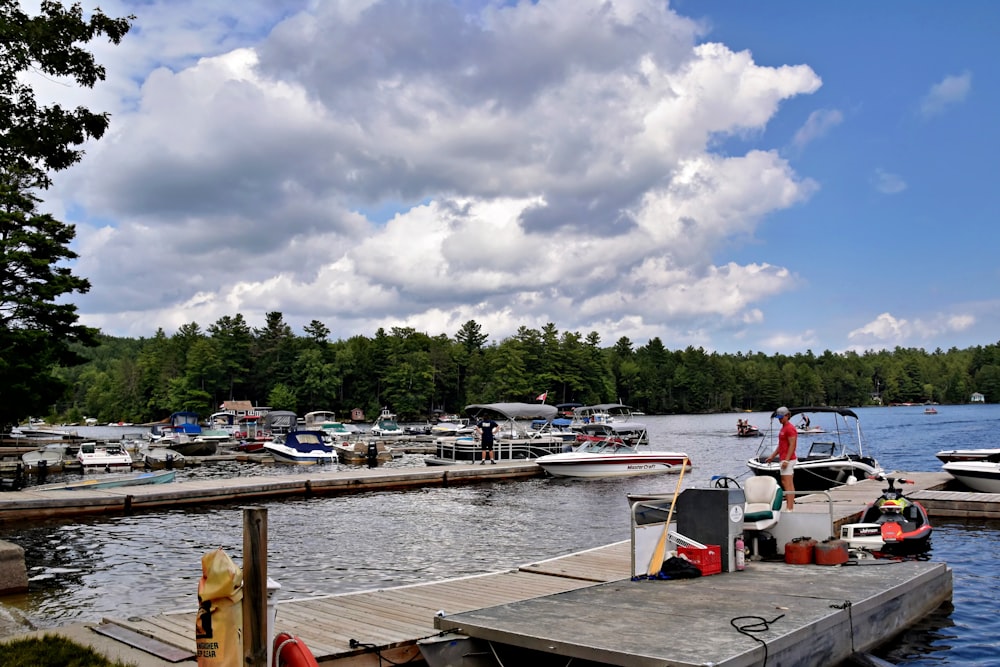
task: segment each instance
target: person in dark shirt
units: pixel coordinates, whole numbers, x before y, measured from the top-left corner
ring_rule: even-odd
[[[486,464],[487,456],[488,451],[490,463],[495,465],[494,450],[494,433],[499,429],[499,425],[496,421],[486,418],[479,421],[476,428],[477,434],[480,440],[481,454],[481,465]]]

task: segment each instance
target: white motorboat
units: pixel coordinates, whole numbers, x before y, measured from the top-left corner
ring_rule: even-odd
[[[337,462],[337,455],[332,446],[325,442],[324,434],[320,431],[290,431],[292,432],[277,435],[274,439],[263,444],[262,451],[271,454],[276,462],[299,465],[331,464]]]
[[[934,455],[943,463],[947,463],[961,461],[975,461],[1000,462],[1000,448],[983,448],[981,449],[966,449],[944,450],[938,452]]]
[[[567,477],[585,477],[590,478],[645,475],[678,472],[684,467],[690,468],[690,460],[686,453],[649,450],[640,452],[636,446],[626,444],[614,438],[601,440],[587,441],[573,451],[541,456],[536,461],[546,472],[554,476]]]
[[[396,437],[404,434],[403,430],[396,421],[396,415],[390,412],[388,408],[384,406],[379,417],[375,422],[371,429],[371,434],[377,437]]]
[[[1000,463],[982,460],[975,461],[965,460],[945,463],[942,468],[955,478],[958,482],[972,490],[985,493],[1000,493]]]
[[[882,475],[883,471],[876,459],[865,453],[865,443],[857,414],[848,408],[818,406],[790,408],[791,417],[805,413],[830,422],[830,426],[816,425],[812,428],[824,428],[830,439],[806,441],[800,438],[797,443],[797,460],[794,471],[794,486],[797,491],[824,491],[834,487]],[[765,461],[776,449],[778,434],[781,427],[777,415],[772,414],[770,429],[761,442],[754,458],[748,459],[748,466],[755,475],[771,476],[780,482],[781,463],[776,459],[770,462]]]
[[[96,442],[83,442],[80,446],[77,456],[77,461],[85,471],[102,469],[109,471],[115,469],[131,469],[133,460],[130,454],[122,444],[116,443],[101,444]]]

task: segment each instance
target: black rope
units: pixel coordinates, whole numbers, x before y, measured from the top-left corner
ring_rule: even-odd
[[[851,642],[851,652],[852,656],[856,652],[854,640],[852,606],[852,602],[849,600],[845,600],[844,603],[838,605],[836,604],[830,605],[831,608],[838,609],[846,609],[848,613],[849,626]]]
[[[763,646],[764,650],[764,658],[761,666],[766,666],[768,655],[768,648],[766,642],[753,634],[763,632],[770,629],[770,625],[784,617],[784,613],[770,620],[767,620],[759,616],[743,616],[735,617],[730,620],[730,624],[739,632],[749,637]],[[752,623],[738,624],[738,621],[752,620]]]
[[[422,662],[422,658],[419,652],[415,654],[405,661],[401,662],[394,661],[383,655],[381,650],[378,645],[371,643],[364,643],[352,638],[349,641],[349,648],[363,648],[367,652],[371,652],[375,654],[378,659],[378,664],[381,666],[384,662],[390,665],[404,665],[420,661]],[[433,635],[427,637],[442,636],[445,632],[440,632]]]

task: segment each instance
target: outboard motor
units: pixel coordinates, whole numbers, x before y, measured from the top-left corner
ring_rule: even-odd
[[[369,468],[376,467],[378,456],[377,441],[369,441],[366,454],[367,462]]]
[[[48,461],[45,459],[40,459],[38,463],[37,475],[40,481],[44,481],[47,477],[48,471]]]

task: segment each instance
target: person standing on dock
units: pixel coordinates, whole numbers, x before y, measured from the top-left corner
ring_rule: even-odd
[[[500,425],[495,421],[488,418],[484,418],[477,423],[476,432],[480,440],[481,454],[482,458],[480,464],[482,465],[486,464],[487,452],[489,453],[490,464],[495,464],[494,451],[494,432],[499,429]]]
[[[782,425],[778,435],[778,445],[774,452],[765,460],[770,463],[775,457],[781,461],[780,473],[781,485],[785,491],[786,509],[791,512],[794,508],[794,469],[797,461],[796,452],[798,430],[791,422],[789,408],[782,406],[777,409],[775,413]]]

